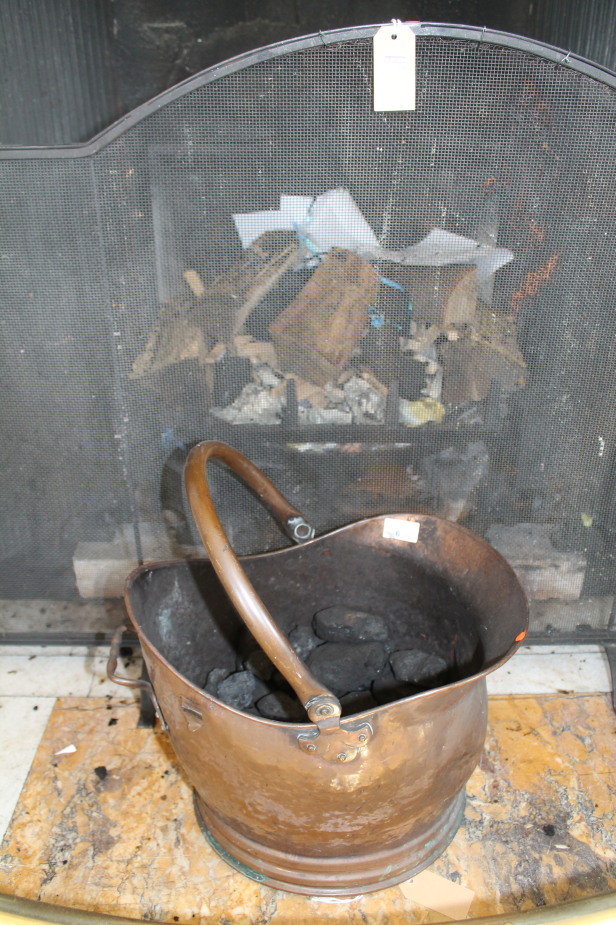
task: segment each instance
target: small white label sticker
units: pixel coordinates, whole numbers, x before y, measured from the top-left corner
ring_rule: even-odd
[[[414,543],[418,540],[420,524],[416,521],[402,520],[391,518],[385,518],[383,526],[383,538],[394,539]]]
[[[416,49],[415,34],[410,25],[398,22],[380,28],[373,37],[374,111],[401,111],[416,110]]]

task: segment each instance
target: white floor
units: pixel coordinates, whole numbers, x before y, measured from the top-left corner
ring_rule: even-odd
[[[0,813],[0,837],[4,836],[57,696],[103,696],[120,692],[126,697],[127,689],[118,687],[106,679],[107,650],[95,648],[0,646]],[[511,661],[488,677],[489,694],[530,694],[607,692],[611,690],[611,680],[607,660],[601,646],[523,646]],[[140,659],[130,659],[121,666],[121,673],[134,678],[139,677],[141,666]]]
[[[107,649],[76,647],[0,646],[0,782],[0,838],[4,837],[55,701],[58,696],[104,696],[122,691],[122,696],[130,695],[130,691],[106,680]],[[141,672],[141,659],[124,660],[118,671],[125,676],[138,678]]]

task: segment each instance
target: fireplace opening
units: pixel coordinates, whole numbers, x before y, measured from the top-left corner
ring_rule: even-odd
[[[0,511],[0,578],[6,635],[110,633],[126,575],[137,562],[202,554],[182,488],[182,467],[190,446],[203,439],[222,439],[248,455],[321,532],[372,514],[412,511],[454,519],[488,539],[516,569],[531,601],[531,639],[612,641],[616,536],[614,247],[616,78],[607,71],[527,40],[460,27],[417,26],[417,100],[414,112],[375,112],[372,103],[372,26],[295,40],[217,66],[164,93],[83,146],[0,150],[4,295],[1,417],[4,488]],[[217,506],[238,554],[285,546],[285,538],[229,472],[211,473]],[[62,602],[65,617],[49,619],[44,601]]]

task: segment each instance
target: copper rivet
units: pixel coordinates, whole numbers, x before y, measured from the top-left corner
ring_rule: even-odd
[[[315,751],[317,746],[311,743],[306,746],[308,751]]]
[[[337,760],[340,761],[345,761],[347,757],[348,756],[344,753],[340,753],[339,755],[338,753]]]
[[[359,741],[361,742],[365,742],[366,740],[366,736],[365,734],[361,734],[360,736],[359,734]]]

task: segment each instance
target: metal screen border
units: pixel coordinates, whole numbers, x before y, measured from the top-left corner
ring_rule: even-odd
[[[334,29],[288,39],[244,53],[209,67],[166,90],[126,114],[89,140],[78,144],[59,146],[0,147],[0,161],[84,158],[94,156],[142,121],[167,105],[210,83],[260,63],[291,53],[317,47],[372,38],[383,23]],[[523,52],[553,63],[555,67],[565,67],[616,90],[616,72],[567,50],[530,38],[485,27],[425,22],[409,23],[418,38],[429,37],[463,40],[475,44],[478,49],[485,43]],[[592,632],[565,632],[554,634],[543,631],[529,633],[528,642],[538,645],[552,645],[594,643],[604,646],[609,660],[613,678],[616,679],[616,601],[608,628]],[[45,644],[106,644],[112,631],[108,634],[71,632],[56,634],[38,634],[8,633],[1,637],[2,643],[16,645],[41,641]],[[614,705],[616,709],[616,683],[614,683]]]
[[[166,105],[214,81],[259,63],[287,54],[315,47],[372,38],[382,24],[337,28],[281,41],[234,57],[210,67],[190,77],[135,108],[88,141],[74,145],[6,147],[0,149],[0,160],[77,158],[95,155],[134,126]],[[557,67],[566,67],[616,90],[616,72],[566,50],[526,37],[487,28],[453,24],[425,23],[409,23],[418,38],[429,37],[466,40],[479,46],[486,43],[524,52],[552,62]]]

